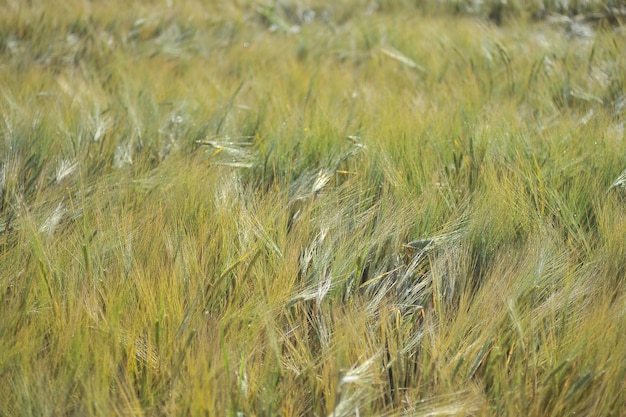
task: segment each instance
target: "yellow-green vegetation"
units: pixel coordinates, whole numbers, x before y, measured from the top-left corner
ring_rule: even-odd
[[[0,416],[365,416],[378,415],[617,416],[626,414],[626,153],[626,34],[620,2],[422,1],[147,1],[7,1],[0,6]]]

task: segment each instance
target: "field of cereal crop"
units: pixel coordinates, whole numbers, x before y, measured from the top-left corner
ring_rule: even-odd
[[[0,416],[507,416],[625,416],[626,402],[626,37],[624,2],[536,1],[281,0],[96,2],[73,0],[67,2],[6,0],[0,4]]]

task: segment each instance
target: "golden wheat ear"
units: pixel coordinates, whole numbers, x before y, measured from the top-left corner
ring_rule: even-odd
[[[610,191],[616,188],[626,188],[626,168],[613,182],[611,186],[608,191]]]

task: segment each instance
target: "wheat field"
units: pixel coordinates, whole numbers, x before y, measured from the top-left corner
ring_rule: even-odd
[[[78,0],[64,2],[4,0],[0,12],[0,416],[506,416],[626,416],[626,29],[622,2],[340,0],[336,2],[284,0],[94,2]]]

